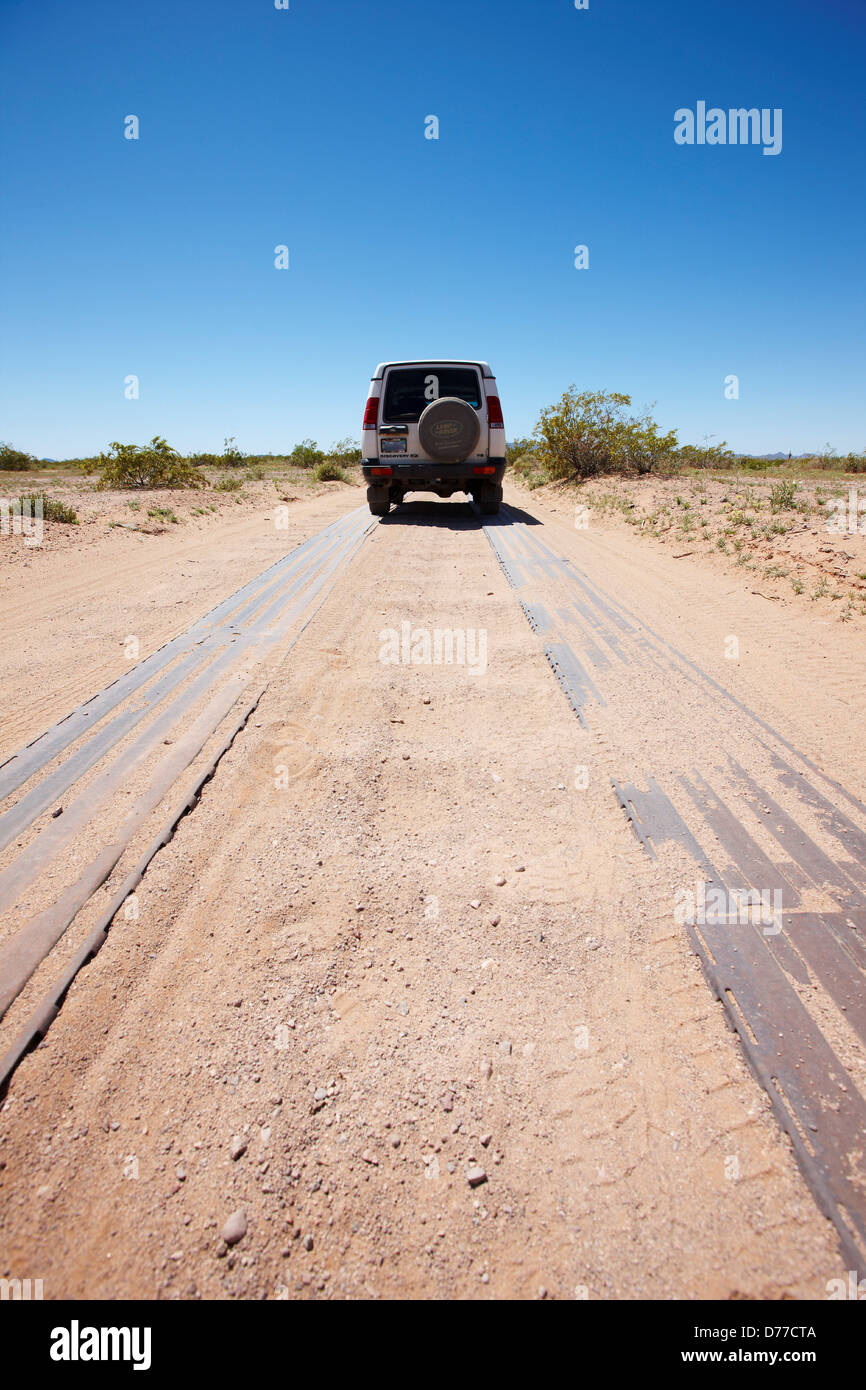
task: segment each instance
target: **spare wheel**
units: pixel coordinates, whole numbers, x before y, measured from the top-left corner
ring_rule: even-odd
[[[442,462],[461,463],[475,451],[480,435],[480,422],[476,411],[466,402],[456,397],[443,397],[429,403],[420,417],[418,428],[420,446],[430,457]]]

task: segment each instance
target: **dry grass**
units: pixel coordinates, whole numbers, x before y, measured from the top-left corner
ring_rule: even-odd
[[[549,499],[589,508],[589,526],[623,525],[683,555],[704,555],[754,577],[761,592],[824,604],[828,612],[844,621],[866,616],[866,513],[859,519],[864,530],[830,530],[834,501],[847,503],[852,488],[866,509],[866,477],[825,470],[800,473],[787,463],[771,471],[690,470],[672,477],[606,478],[600,483],[579,485],[546,484],[511,473],[512,481],[538,489]]]

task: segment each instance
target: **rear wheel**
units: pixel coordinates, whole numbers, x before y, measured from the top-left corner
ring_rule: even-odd
[[[499,512],[503,494],[501,485],[493,483],[485,483],[475,492],[475,499],[482,515],[492,515]]]
[[[367,500],[371,514],[375,516],[386,516],[390,508],[390,491],[388,487],[379,487],[369,486],[367,490]]]

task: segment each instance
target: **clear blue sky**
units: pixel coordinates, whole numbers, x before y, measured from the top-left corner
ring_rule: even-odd
[[[744,451],[866,448],[866,157],[866,0],[592,0],[586,12],[566,0],[296,0],[286,12],[263,0],[0,0],[3,216],[0,225],[4,318],[0,436],[41,456],[64,457],[162,433],[179,448],[219,449],[228,434],[246,451],[281,451],[307,435],[325,444],[358,431],[368,377],[378,360],[433,355],[488,358],[499,377],[508,437],[529,432],[540,410],[571,384],[625,391],[688,441],[713,435]],[[678,147],[673,139],[675,109],[707,105],[783,108],[783,152],[773,158],[754,146]],[[122,138],[126,115],[140,116],[140,140]],[[574,270],[573,247],[589,245],[590,269]],[[290,270],[274,269],[274,246],[290,246]],[[440,140],[424,139],[424,116],[439,116]],[[140,377],[140,400],[124,399],[126,375]],[[724,399],[724,378],[739,376],[740,400]]]

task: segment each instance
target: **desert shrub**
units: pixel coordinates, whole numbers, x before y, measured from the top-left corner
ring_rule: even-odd
[[[72,525],[78,525],[77,513],[72,506],[58,499],[51,498],[44,492],[40,494],[32,493],[20,496],[17,500],[17,506],[23,512],[27,512],[30,516],[35,515],[37,506],[41,502],[43,520]]]
[[[97,486],[101,488],[199,488],[207,486],[207,480],[198,472],[163,439],[157,436],[144,445],[124,444],[113,442],[106,453],[100,454],[91,468],[89,460],[83,466],[85,472],[98,471],[100,476]]]
[[[538,454],[532,452],[523,454],[515,459],[511,465],[511,471],[513,476],[531,490],[535,489],[551,481]]]
[[[541,466],[541,460],[537,452],[532,452],[531,450],[522,454],[514,459],[511,464],[512,471],[519,476],[523,476],[534,471],[538,471]]]
[[[736,466],[748,471],[759,472],[765,471],[775,466],[778,461],[770,459],[765,459],[749,456],[745,456],[735,460]]]
[[[316,467],[313,474],[314,480],[319,482],[332,481],[347,481],[345,473],[339,463],[334,458],[327,458]]]
[[[838,469],[839,465],[839,461],[837,451],[828,443],[822,453],[816,456],[813,462],[813,466],[822,470]]]
[[[674,432],[662,435],[649,414],[630,415],[631,397],[622,393],[595,391],[577,392],[573,385],[556,404],[543,410],[535,429],[540,459],[552,479],[577,480],[609,473],[650,473],[673,461],[678,439]]]
[[[806,466],[812,469],[853,473],[866,472],[866,454],[850,452],[846,455],[840,456],[835,449],[828,444],[825,448],[824,452],[809,460],[804,460]]]
[[[518,438],[510,443],[506,443],[505,457],[508,464],[513,466],[520,459],[528,455],[532,455],[536,446],[534,442],[531,438]]]
[[[55,461],[42,465],[51,468],[59,466],[66,470],[78,470],[87,473],[93,472],[97,467],[99,460],[99,456],[90,456],[88,457],[81,457],[59,461]]]
[[[238,476],[225,476],[218,481],[215,485],[215,490],[223,492],[239,492],[243,486],[244,479]]]
[[[723,441],[721,444],[710,446],[706,444],[701,445],[685,444],[676,448],[672,453],[671,462],[675,469],[686,468],[702,469],[707,468],[730,468],[736,460]]]
[[[235,446],[235,436],[224,438],[224,449],[221,454],[205,451],[194,452],[189,455],[187,461],[192,467],[219,467],[232,468],[250,464],[257,461],[244,453]]]
[[[330,462],[343,469],[360,463],[362,456],[362,450],[351,437],[347,437],[334,443],[329,450],[325,457],[325,462]]]
[[[306,439],[295,446],[289,456],[289,461],[297,467],[308,468],[314,468],[323,462],[325,456],[314,440]]]
[[[235,436],[224,438],[224,451],[218,462],[227,467],[237,467],[247,463],[247,456],[241,451],[235,447]]]
[[[5,442],[0,442],[0,471],[29,471],[37,461],[33,456],[24,452]]]
[[[799,484],[795,479],[784,479],[779,481],[772,486],[769,499],[771,510],[775,512],[792,509],[794,507]]]

